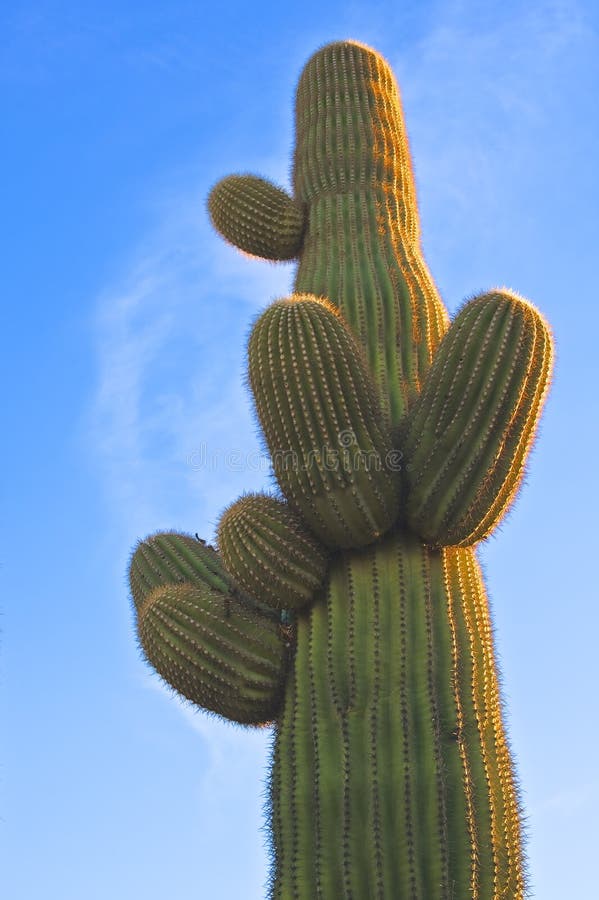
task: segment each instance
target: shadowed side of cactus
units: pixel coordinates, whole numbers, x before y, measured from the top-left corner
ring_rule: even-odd
[[[280,900],[483,900],[523,900],[525,887],[520,815],[513,766],[504,730],[488,605],[474,546],[497,525],[517,490],[549,383],[552,360],[550,329],[533,306],[513,292],[497,289],[468,301],[451,325],[422,256],[414,184],[398,89],[388,64],[370,48],[347,40],[324,47],[311,58],[301,76],[297,92],[293,196],[255,176],[229,176],[213,188],[208,205],[214,226],[239,249],[270,259],[298,258],[294,296],[274,302],[256,321],[249,342],[249,381],[282,496],[247,495],[226,510],[219,527],[219,555],[182,536],[158,535],[139,545],[130,568],[140,636],[147,657],[174,687],[197,704],[239,722],[275,721],[270,798],[273,859],[270,893]]]
[[[296,610],[309,604],[325,579],[329,555],[306,528],[303,522],[286,504],[266,495],[249,494],[232,504],[222,515],[219,525],[219,545],[225,566],[240,587],[247,592],[260,597],[275,609]]]
[[[258,177],[249,175],[234,175],[221,180],[211,193],[208,202],[209,213],[215,226],[233,245],[251,255],[274,260],[289,260],[297,257],[301,247],[305,226],[304,212],[301,204],[290,197],[281,189]]]
[[[134,552],[130,565],[130,578],[136,611],[140,644],[147,659],[170,686],[195,704],[241,724],[262,724],[273,719],[279,710],[287,661],[286,642],[277,616],[260,609],[236,590],[214,551],[188,536],[175,533],[161,533],[141,542]]]

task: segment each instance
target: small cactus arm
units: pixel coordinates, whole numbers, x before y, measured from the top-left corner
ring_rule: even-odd
[[[376,52],[356,42],[336,42],[318,51],[305,66],[297,92],[293,198],[261,178],[243,174],[222,179],[209,196],[209,212],[218,231],[237,248],[266,259],[298,259],[294,295],[271,304],[254,325],[249,344],[249,381],[282,496],[246,495],[224,513],[218,532],[219,554],[182,534],[155,535],[136,547],[130,568],[141,647],[158,672],[181,694],[208,710],[241,723],[275,722],[270,797],[273,860],[270,888],[272,898],[426,900],[523,898],[525,894],[519,801],[503,723],[488,604],[474,546],[496,526],[517,491],[550,378],[552,355],[550,330],[533,306],[509,290],[493,290],[466,303],[451,325],[421,254],[414,183],[398,91],[390,68]]]

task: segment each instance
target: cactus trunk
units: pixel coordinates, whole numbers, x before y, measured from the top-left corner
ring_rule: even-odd
[[[271,796],[276,867],[273,877],[273,896],[281,900],[322,898],[420,898],[424,900],[523,896],[523,880],[517,793],[502,723],[488,605],[474,550],[467,548],[430,549],[407,531],[397,530],[366,550],[339,554],[331,567],[326,589],[309,611],[298,618],[296,654],[288,683],[273,754]]]

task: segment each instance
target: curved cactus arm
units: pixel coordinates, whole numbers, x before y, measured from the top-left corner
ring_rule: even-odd
[[[266,180],[252,175],[232,175],[222,179],[213,187],[208,200],[208,210],[214,227],[228,242],[245,252],[261,258],[280,261],[298,258],[300,252],[306,223],[304,208],[284,191]]]
[[[296,295],[271,305],[255,324],[249,341],[249,380],[278,481],[291,506],[301,515],[312,532],[329,548],[359,547],[374,541],[393,524],[398,512],[399,474],[394,467],[389,429],[381,413],[377,394],[363,354],[339,313],[325,300],[309,295]]]
[[[260,598],[261,602],[280,610],[297,610],[310,604],[323,583],[327,571],[328,551],[306,528],[302,521],[286,503],[264,494],[247,494],[229,507],[221,518],[218,530],[218,542],[222,558],[228,571],[242,590]]]
[[[186,535],[174,533],[157,534],[138,544],[131,559],[130,578],[140,644],[145,657],[167,683],[184,697],[200,707],[241,724],[261,725],[277,717],[285,685],[288,659],[292,636],[289,629],[281,624],[280,616],[264,609],[236,589],[214,550]]]
[[[544,319],[530,303],[508,290],[496,290],[473,299],[462,309],[442,341],[420,395],[408,415],[400,432],[407,482],[406,514],[409,525],[426,541],[436,545],[471,545],[486,537],[498,523],[518,490],[550,380],[552,363],[551,335]]]

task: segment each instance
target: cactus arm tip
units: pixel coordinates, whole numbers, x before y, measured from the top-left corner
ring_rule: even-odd
[[[296,259],[300,254],[306,221],[304,207],[284,191],[265,179],[251,175],[231,175],[220,180],[211,190],[207,203],[208,212],[213,226],[227,242],[248,255],[274,261],[286,261]]]
[[[532,304],[511,290],[497,289],[472,299],[462,307],[444,338],[419,396],[406,418],[401,441],[408,481],[406,511],[408,524],[430,544],[469,546],[485,538],[496,527],[517,494],[550,383],[553,355],[551,333],[544,319]]]

